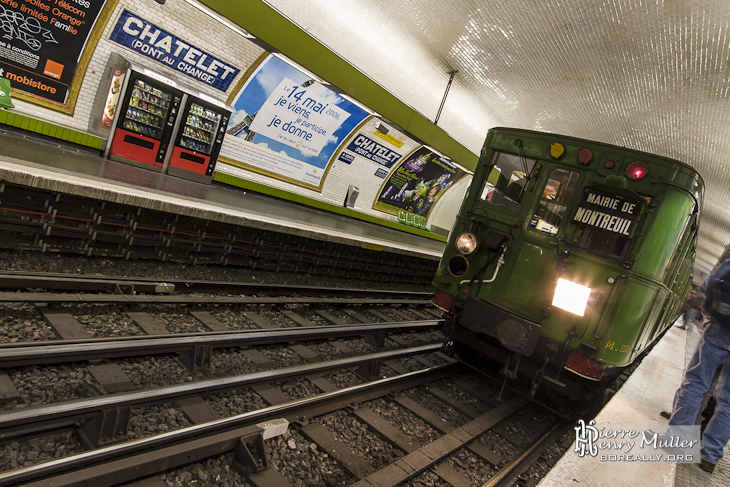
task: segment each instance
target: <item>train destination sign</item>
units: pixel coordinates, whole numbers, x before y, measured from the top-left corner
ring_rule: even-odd
[[[630,236],[643,211],[644,203],[641,199],[633,198],[604,192],[588,188],[584,190],[581,203],[574,216],[573,221],[622,235]]]

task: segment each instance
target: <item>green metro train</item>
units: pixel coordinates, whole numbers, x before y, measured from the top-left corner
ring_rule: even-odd
[[[549,383],[561,390],[586,384],[586,380],[599,381],[633,362],[678,316],[679,309],[692,284],[694,256],[705,182],[691,166],[668,158],[588,140],[518,129],[496,128],[489,131],[472,182],[463,201],[435,277],[434,303],[448,312],[444,351],[479,352],[502,361],[504,376],[530,378],[533,396],[539,385]]]

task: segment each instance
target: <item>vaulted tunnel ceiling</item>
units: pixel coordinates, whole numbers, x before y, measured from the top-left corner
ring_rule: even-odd
[[[510,126],[592,139],[675,158],[699,170],[707,185],[701,224],[696,269],[702,274],[708,272],[730,240],[730,202],[727,189],[730,182],[730,4],[725,0],[454,0],[264,0],[271,7],[427,119],[434,121],[452,71],[457,71],[437,125],[472,152],[477,154],[489,127]],[[203,0],[213,8],[220,2]]]

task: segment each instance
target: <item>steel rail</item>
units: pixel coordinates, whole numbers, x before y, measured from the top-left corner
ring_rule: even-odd
[[[107,294],[67,293],[37,292],[0,292],[0,303],[66,303],[145,304],[231,304],[254,305],[289,304],[341,305],[346,304],[363,305],[396,304],[422,305],[432,303],[429,299],[360,298],[322,297],[313,296],[301,297],[215,296],[166,295],[129,295]]]
[[[0,343],[0,350],[9,349],[40,346],[67,345],[104,342],[127,342],[152,339],[173,338],[190,338],[212,336],[218,336],[233,335],[246,332],[255,332],[268,330],[285,329],[288,328],[278,328],[258,329],[247,330],[234,330],[179,333],[159,335],[140,335],[116,337],[98,337],[19,342],[12,342]],[[431,327],[431,323],[435,322],[437,326],[442,326],[445,321],[442,317],[432,319],[408,321],[386,322],[374,322],[338,325],[330,325],[303,327],[292,327],[287,329],[300,330],[319,329],[338,326],[347,327],[383,326],[387,328],[391,326],[402,326],[406,327],[411,326],[419,327],[420,325]]]
[[[524,451],[501,469],[485,483],[480,487],[505,487],[514,485],[520,475],[529,468],[546,449],[550,445],[554,444],[555,440],[563,433],[567,423],[563,421],[559,420],[550,428],[537,440]]]
[[[174,283],[165,282],[165,280],[154,280],[130,278],[120,278],[96,276],[97,277],[62,274],[29,274],[13,272],[1,272],[0,277],[0,289],[35,289],[79,291],[123,292],[166,293],[172,292],[175,288]]]
[[[441,374],[458,365],[456,361],[396,376],[288,402],[210,422],[170,432],[117,444],[28,467],[0,473],[0,487],[40,485],[70,486],[79,479],[75,477],[64,481],[63,477],[71,476],[76,470],[102,465],[106,462],[125,459],[135,455],[140,455],[207,436],[247,426],[286,415],[290,416],[305,408],[319,406],[334,402],[351,402],[365,394],[412,386],[437,374]],[[116,483],[128,482],[137,479],[134,469],[119,470],[103,467],[107,474]],[[92,485],[103,485],[102,478],[96,477],[99,482]],[[59,478],[48,478],[58,474]]]
[[[40,424],[80,419],[109,408],[116,408],[128,406],[135,407],[161,403],[201,394],[205,395],[217,391],[249,386],[253,384],[270,381],[279,381],[291,378],[325,372],[330,370],[354,367],[372,362],[392,360],[414,355],[438,352],[442,343],[436,343],[402,349],[356,356],[294,366],[273,370],[260,371],[241,375],[170,386],[155,389],[105,395],[87,399],[81,399],[0,412],[0,431],[6,433],[31,426],[36,427]]]
[[[98,359],[127,357],[143,355],[186,352],[195,347],[229,348],[227,347],[266,345],[323,339],[359,336],[381,333],[398,333],[422,329],[426,330],[435,329],[442,325],[443,320],[426,320],[428,321],[308,327],[284,328],[230,332],[166,336],[162,335],[135,337],[58,341],[52,344],[27,342],[0,347],[0,364],[3,368]]]
[[[433,292],[350,288],[332,288],[316,286],[307,286],[280,284],[250,283],[219,281],[201,281],[172,278],[147,278],[115,276],[82,275],[55,273],[27,273],[16,271],[2,271],[0,275],[0,289],[11,289],[32,288],[54,290],[83,291],[98,291],[117,292],[129,289],[134,292],[157,293],[168,293],[172,292],[187,293],[207,291],[232,292],[243,294],[265,294],[269,296],[287,294],[305,294],[309,295],[317,293],[333,296],[382,295],[429,299]]]

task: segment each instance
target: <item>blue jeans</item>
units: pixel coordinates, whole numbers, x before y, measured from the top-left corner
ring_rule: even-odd
[[[723,449],[730,439],[730,327],[710,320],[704,331],[697,349],[693,356],[687,369],[682,383],[675,395],[670,425],[692,425],[696,424],[705,393],[709,391],[718,372],[721,371],[715,393],[716,407],[714,414],[704,431],[701,455],[706,460],[716,464],[723,455]]]
[[[700,311],[696,308],[689,308],[684,312],[683,316],[684,328],[688,327],[696,321],[697,317],[701,315]]]

